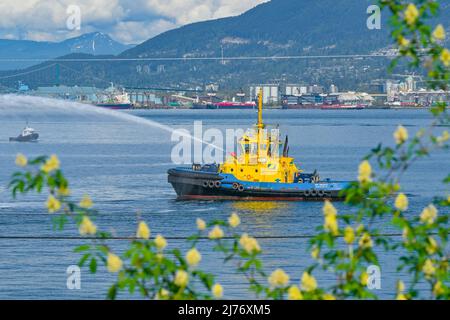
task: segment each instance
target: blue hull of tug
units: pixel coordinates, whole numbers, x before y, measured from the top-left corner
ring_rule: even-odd
[[[298,201],[305,201],[331,199],[342,200],[343,198],[341,191],[347,187],[350,183],[349,181],[337,181],[327,180],[315,182],[292,183],[270,182],[255,182],[239,180],[233,174],[223,174],[215,172],[195,170],[188,168],[176,168],[168,170],[168,182],[172,184],[177,194],[179,199],[197,199],[204,200],[208,199],[217,200],[275,200]]]

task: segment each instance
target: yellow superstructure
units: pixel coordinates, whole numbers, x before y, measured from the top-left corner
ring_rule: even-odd
[[[262,89],[258,97],[258,121],[256,125],[242,136],[239,141],[239,155],[232,154],[224,163],[220,165],[219,173],[232,174],[239,180],[257,182],[275,182],[290,183],[294,182],[294,177],[301,172],[294,163],[294,159],[288,156],[287,138],[281,157],[279,151],[282,144],[279,137],[278,129],[273,129],[269,130],[263,122],[262,115]]]

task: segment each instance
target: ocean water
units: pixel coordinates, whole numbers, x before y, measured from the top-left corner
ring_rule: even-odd
[[[84,240],[69,238],[77,236],[77,231],[72,225],[62,232],[53,230],[50,216],[43,207],[44,197],[37,195],[20,196],[15,201],[6,186],[14,169],[14,157],[19,151],[30,157],[54,153],[60,157],[63,169],[70,182],[75,198],[87,193],[92,197],[100,213],[96,221],[100,228],[120,237],[134,236],[138,214],[147,221],[154,235],[160,233],[169,238],[169,247],[188,248],[183,240],[170,238],[188,236],[195,231],[195,220],[199,217],[206,220],[225,219],[234,211],[243,219],[239,231],[263,238],[259,241],[264,251],[263,260],[268,271],[282,266],[290,275],[292,284],[298,282],[304,268],[312,262],[307,249],[308,239],[294,236],[311,235],[316,227],[323,223],[322,204],[317,202],[245,202],[175,201],[175,194],[167,180],[167,170],[173,166],[170,155],[174,145],[169,132],[143,124],[101,114],[77,111],[76,107],[65,110],[53,110],[51,104],[39,108],[0,106],[0,299],[103,299],[114,278],[102,266],[96,275],[91,275],[87,269],[82,269],[80,290],[69,290],[66,285],[68,265],[76,264],[80,256],[72,250]],[[266,122],[280,125],[281,130],[289,135],[290,152],[305,171],[317,169],[322,177],[349,180],[354,179],[360,159],[380,142],[392,144],[392,133],[398,124],[403,124],[412,134],[432,120],[428,112],[419,110],[366,110],[354,111],[290,110],[267,110],[264,115]],[[245,128],[256,121],[256,111],[228,110],[150,110],[124,112],[174,128],[192,129],[194,121],[202,121],[205,129]],[[449,153],[439,152],[414,164],[403,178],[403,186],[410,199],[411,214],[418,212],[431,201],[433,195],[449,193],[448,187],[440,183],[447,173],[450,162]],[[220,255],[212,252],[209,242],[201,242],[199,248],[203,255],[201,267],[215,273],[225,289],[225,298],[252,298],[243,277],[234,272],[232,264],[222,264]],[[381,289],[373,291],[382,298],[394,298],[396,279],[408,280],[403,273],[396,273],[395,266],[399,256],[398,252],[380,253]],[[27,119],[42,137],[38,143],[25,144],[8,142],[8,137],[18,134]],[[120,254],[125,247],[127,240],[111,240],[110,244]],[[318,274],[318,283],[328,285],[334,280],[331,274]],[[398,232],[385,226],[387,221],[381,221],[379,226],[388,232]],[[137,298],[126,294],[119,294],[119,299]],[[347,210],[343,203],[336,203],[338,210]]]

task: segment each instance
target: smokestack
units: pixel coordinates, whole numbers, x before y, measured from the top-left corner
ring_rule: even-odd
[[[269,135],[268,151],[267,152],[268,157],[271,157],[272,155],[272,145],[271,136]]]
[[[286,135],[284,146],[283,151],[283,157],[287,157],[288,155],[288,136]]]

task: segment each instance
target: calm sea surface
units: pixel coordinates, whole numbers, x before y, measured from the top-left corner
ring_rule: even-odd
[[[60,240],[60,236],[77,236],[77,231],[71,226],[62,232],[52,230],[51,219],[44,209],[42,196],[30,195],[13,200],[7,188],[9,178],[14,169],[15,155],[19,152],[32,156],[56,153],[61,159],[63,170],[70,181],[75,197],[87,193],[91,195],[101,213],[96,222],[104,230],[112,231],[116,236],[131,236],[135,233],[137,212],[149,223],[153,235],[160,233],[169,238],[187,236],[195,230],[195,219],[200,217],[206,220],[227,218],[231,212],[236,212],[241,216],[243,224],[239,229],[255,236],[297,236],[311,234],[323,221],[321,203],[307,202],[290,203],[284,202],[175,202],[175,193],[167,182],[166,170],[173,166],[170,155],[175,142],[171,142],[171,134],[160,129],[108,116],[68,111],[52,111],[50,105],[43,108],[0,108],[0,299],[103,299],[113,278],[102,267],[94,277],[86,269],[82,269],[81,290],[68,290],[66,284],[66,267],[77,263],[80,255],[72,251],[82,240]],[[281,130],[289,135],[290,152],[307,172],[317,169],[322,177],[350,180],[355,178],[358,164],[363,156],[379,142],[392,144],[392,133],[398,124],[403,124],[412,134],[431,120],[427,111],[385,110],[338,111],[305,110],[270,110],[265,112],[265,121],[280,125]],[[256,120],[255,111],[167,110],[131,111],[125,113],[152,120],[171,127],[192,130],[194,121],[201,120],[205,128],[246,128]],[[440,182],[448,172],[450,161],[449,153],[442,152],[417,162],[404,177],[403,185],[410,198],[411,211],[419,211],[430,202],[433,195],[450,191]],[[308,239],[299,238],[261,239],[267,270],[282,267],[290,274],[293,282],[298,281],[305,266],[312,262],[306,248]],[[226,297],[253,297],[246,292],[244,279],[233,272],[231,265],[222,265],[219,255],[211,252],[207,242],[199,244],[203,255],[202,267],[215,272],[225,289]],[[375,292],[382,298],[393,298],[396,279],[405,279],[394,267],[399,253],[381,254],[382,288]],[[8,137],[19,134],[27,118],[41,136],[40,142],[32,144],[8,143]],[[125,248],[126,240],[112,240],[111,245],[119,252]],[[319,283],[329,284],[333,279],[329,274],[319,274]],[[169,240],[169,246],[187,248],[182,240]],[[379,222],[384,230],[391,231],[383,222]],[[338,203],[338,210],[345,210],[344,204]],[[118,298],[130,298],[125,293]]]

